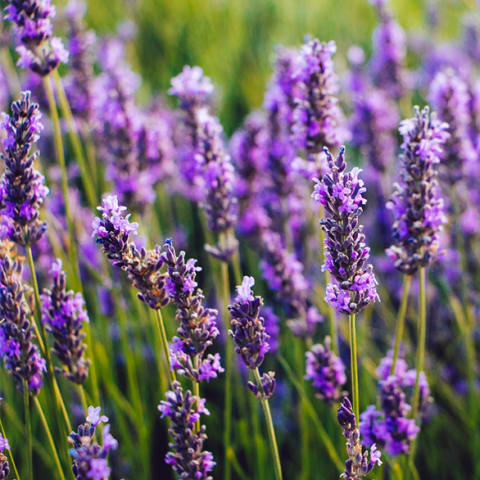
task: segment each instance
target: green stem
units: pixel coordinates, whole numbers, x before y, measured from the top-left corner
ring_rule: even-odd
[[[30,403],[30,398],[29,394],[28,385],[26,381],[24,381],[23,384],[24,411],[25,417],[25,430],[26,440],[27,456],[26,460],[27,466],[27,474],[26,476],[28,480],[33,480],[32,450],[32,430],[31,426]]]
[[[34,397],[34,402],[41,420],[45,433],[46,433],[48,442],[50,447],[54,462],[56,466],[60,480],[65,480],[65,477],[63,471],[57,451],[57,448],[54,441],[46,418],[40,403],[37,397]]]
[[[411,275],[404,275],[403,281],[402,292],[402,298],[400,308],[397,319],[395,341],[392,362],[391,370],[390,374],[394,375],[399,352],[400,345],[402,340],[404,330],[406,313],[408,302],[408,298],[411,282]]]
[[[68,102],[62,82],[61,78],[57,70],[55,70],[52,75],[54,80],[59,103],[63,115],[68,125],[70,138],[76,159],[77,159],[80,170],[82,182],[90,208],[95,209],[97,205],[97,200],[95,191],[95,187],[92,183],[95,177],[94,172],[89,172],[87,166],[80,139],[76,129],[75,121]]]
[[[174,370],[170,366],[170,357],[168,339],[166,331],[162,314],[160,308],[155,310],[157,322],[156,323],[158,332],[160,337],[165,358],[166,366],[170,378],[170,382],[176,381],[176,375]]]
[[[357,421],[359,421],[359,394],[358,371],[357,349],[356,326],[356,314],[350,314],[349,317],[350,348],[351,364],[352,386],[353,407]]]
[[[274,459],[274,465],[275,475],[277,480],[282,480],[282,474],[280,458],[275,433],[273,422],[270,409],[268,400],[262,396],[261,401],[263,409],[265,414],[269,439],[272,452],[272,455]],[[263,388],[259,371],[258,367],[253,371],[258,386],[263,392]]]
[[[11,449],[8,449],[8,454],[10,462],[10,464],[13,470],[17,480],[20,480],[20,476],[17,469]],[[6,439],[7,438],[3,423],[0,418],[0,431],[4,439]]]
[[[198,409],[199,405],[200,393],[200,389],[199,382],[195,380],[193,380],[193,392],[197,399],[196,404]],[[196,370],[198,370],[199,364],[199,360],[198,355],[195,355],[193,361],[195,371]],[[200,431],[200,419],[198,419],[195,426],[197,432]]]

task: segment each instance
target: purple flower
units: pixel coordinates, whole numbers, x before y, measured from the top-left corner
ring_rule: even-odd
[[[365,243],[365,237],[358,219],[367,201],[362,197],[366,190],[363,182],[359,177],[360,170],[356,167],[347,173],[344,155],[344,147],[342,147],[337,158],[333,159],[329,151],[325,149],[328,162],[328,169],[321,180],[315,179],[316,183],[312,197],[324,206],[326,218],[321,220],[322,227],[326,233],[325,246],[325,262],[324,267],[334,276],[335,282],[328,285],[326,291],[326,301],[339,312],[347,314],[357,313],[369,304],[379,299],[376,289],[376,280],[372,267],[368,262],[370,249]]]
[[[214,87],[210,79],[204,75],[203,70],[197,66],[192,67],[186,65],[181,73],[175,77],[171,79],[171,87],[168,91],[169,95],[174,95],[178,97],[180,101],[180,105],[182,109],[190,108],[194,105],[196,106],[205,104],[214,91]]]
[[[53,284],[50,290],[44,290],[41,296],[42,304],[42,321],[47,325],[47,329],[51,332],[55,339],[53,350],[54,355],[58,358],[65,368],[59,369],[62,374],[71,381],[80,385],[84,383],[88,374],[89,360],[83,358],[86,346],[83,342],[85,335],[82,331],[84,324],[89,321],[86,311],[82,294],[66,290],[66,276],[62,269],[61,259],[57,259],[52,266],[50,272],[53,277]]]
[[[314,159],[317,154],[321,152],[324,146],[331,148],[339,146],[346,138],[346,131],[344,127],[344,118],[336,97],[339,90],[338,80],[333,68],[332,56],[336,51],[336,42],[321,43],[316,38],[308,41],[302,46],[299,56],[295,77],[298,86],[296,92],[292,131],[294,140],[297,147],[305,150],[309,158]]]
[[[260,308],[263,304],[262,298],[253,296],[250,289],[254,282],[252,277],[244,277],[242,285],[237,287],[237,295],[234,300],[233,304],[228,306],[231,317],[231,329],[229,333],[234,340],[236,352],[240,355],[248,368],[254,369],[261,365],[265,354],[269,349],[268,341],[269,337],[265,330],[264,319],[260,315]]]
[[[260,314],[264,319],[264,324],[266,332],[269,336],[270,353],[276,353],[279,347],[280,326],[279,325],[280,320],[271,307],[263,307],[260,312]]]
[[[111,471],[108,465],[107,457],[110,450],[114,450],[118,447],[118,443],[109,432],[110,426],[106,425],[103,430],[103,445],[99,445],[95,438],[96,427],[102,422],[108,422],[108,418],[100,414],[101,407],[88,407],[88,415],[85,423],[79,426],[77,432],[72,432],[69,436],[69,442],[73,445],[70,450],[70,454],[73,463],[72,468],[74,476],[78,480],[85,480],[89,479],[98,480],[103,480],[108,478]]]
[[[0,433],[0,480],[4,480],[5,479],[9,476],[10,472],[9,464],[6,456],[3,454],[4,450],[9,450],[10,448],[7,438],[4,438]]]
[[[345,396],[337,412],[337,419],[343,430],[343,433],[346,439],[347,452],[349,457],[345,463],[345,469],[340,477],[346,480],[358,480],[371,472],[376,464],[381,465],[382,461],[380,460],[381,452],[377,450],[375,443],[371,446],[370,451],[367,450],[363,451],[360,441],[360,433],[357,428],[355,416],[353,412],[351,402]]]
[[[19,45],[16,49],[20,56],[17,64],[23,68],[28,68],[40,75],[45,76],[55,69],[61,62],[65,64],[68,60],[68,53],[65,49],[61,40],[56,37],[52,37],[52,28],[51,19],[55,17],[55,8],[51,4],[51,0],[9,0],[5,12],[5,19],[12,21],[15,25],[15,32]]]
[[[331,349],[331,339],[327,336],[323,344],[315,344],[306,354],[306,372],[305,379],[311,380],[316,392],[316,396],[329,404],[335,403],[341,400],[346,392],[341,391],[346,382],[345,368],[341,359],[334,354]]]
[[[45,361],[40,355],[37,345],[34,343],[35,337],[34,331],[29,320],[30,314],[24,296],[26,288],[21,282],[22,266],[20,262],[11,260],[7,255],[1,260],[0,277],[0,318],[4,321],[0,322],[0,354],[3,358],[5,366],[16,381],[21,389],[25,381],[32,396],[37,395],[42,385],[43,372],[46,370]]]
[[[261,378],[261,386],[259,386],[249,380],[247,386],[258,399],[262,400],[266,400],[271,399],[275,391],[276,385],[275,372],[271,371],[263,374]]]
[[[44,177],[35,169],[33,165],[38,153],[31,154],[31,148],[38,140],[43,127],[40,122],[41,116],[38,105],[31,102],[30,92],[23,92],[19,101],[13,102],[11,106],[12,112],[11,116],[4,114],[2,125],[6,137],[3,141],[4,152],[0,155],[5,164],[5,171],[0,181],[0,209],[9,224],[8,235],[11,240],[23,246],[36,244],[42,236],[46,229],[46,223],[39,220],[39,211],[49,191],[45,184]]]
[[[206,428],[203,424],[197,432],[194,425],[200,418],[201,414],[209,414],[204,405],[205,401],[192,395],[190,391],[184,392],[179,382],[173,382],[171,391],[166,392],[166,400],[162,401],[158,407],[162,417],[168,417],[171,421],[169,432],[172,441],[169,445],[170,449],[165,458],[165,462],[170,465],[179,478],[189,478],[203,480],[213,480],[209,474],[213,469],[215,465],[212,454],[203,449],[206,438]]]
[[[387,250],[387,254],[395,263],[395,267],[402,272],[410,275],[416,272],[419,267],[428,265],[436,257],[439,246],[439,233],[443,224],[446,220],[443,208],[443,200],[440,196],[437,180],[437,170],[443,145],[449,136],[447,131],[448,125],[437,120],[433,112],[430,116],[429,108],[425,107],[421,113],[417,106],[414,111],[416,117],[402,121],[399,130],[403,137],[401,160],[401,173],[400,182],[394,185],[394,191],[391,199],[387,206],[394,214],[393,235],[394,244]]]

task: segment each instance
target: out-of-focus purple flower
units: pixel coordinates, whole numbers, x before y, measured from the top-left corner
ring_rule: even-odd
[[[345,464],[345,469],[340,477],[346,480],[360,480],[360,478],[365,476],[372,471],[376,464],[381,465],[382,461],[380,460],[381,452],[377,449],[374,443],[369,450],[363,451],[360,441],[360,433],[357,427],[355,415],[348,397],[344,397],[343,401],[337,411],[337,419],[342,429],[346,439],[346,443],[348,458]]]
[[[331,348],[331,339],[327,336],[323,344],[315,344],[306,354],[306,372],[305,379],[311,380],[317,397],[329,404],[335,403],[339,401],[344,397],[345,393],[342,389],[347,380],[345,373],[345,368],[341,359],[335,355]]]
[[[335,160],[327,149],[324,150],[328,161],[328,169],[321,180],[315,179],[316,183],[312,197],[324,206],[326,218],[321,221],[322,227],[326,233],[325,246],[325,263],[323,267],[327,269],[335,279],[335,283],[330,283],[326,290],[326,301],[339,312],[347,314],[357,313],[369,304],[379,299],[376,289],[377,282],[372,267],[368,262],[370,249],[365,243],[365,237],[358,219],[366,202],[363,196],[366,190],[363,182],[359,177],[360,170],[356,167],[347,173],[343,146],[338,156]]]
[[[374,32],[372,41],[374,48],[370,68],[375,84],[386,91],[389,97],[396,99],[401,97],[409,87],[410,81],[408,73],[405,67],[406,51],[406,36],[404,31],[398,23],[396,22],[387,8],[387,0],[371,0],[371,3],[377,8],[380,22]]]
[[[197,106],[204,105],[213,93],[214,87],[209,77],[205,77],[203,70],[198,66],[193,67],[186,65],[180,74],[171,79],[171,87],[168,91],[169,94],[175,96],[179,99],[181,109],[189,109],[193,106]]]
[[[82,330],[84,323],[89,321],[86,311],[82,294],[66,290],[66,276],[62,269],[61,259],[57,259],[53,264],[50,271],[53,278],[53,283],[50,290],[44,290],[41,296],[42,304],[42,321],[47,325],[47,329],[51,332],[55,340],[52,351],[64,366],[59,371],[69,380],[80,385],[84,383],[88,374],[89,359],[84,358],[86,346],[83,342],[85,334]]]
[[[449,69],[437,73],[430,87],[429,98],[440,120],[447,123],[447,130],[450,135],[443,147],[441,175],[445,175],[448,182],[454,182],[466,175],[474,173],[477,168],[478,156],[470,135],[470,115],[469,106],[470,98],[467,85],[453,70]]]
[[[269,336],[270,352],[274,353],[278,351],[279,343],[280,328],[279,324],[280,320],[271,307],[263,307],[260,312],[260,314],[264,319],[264,324],[266,332]]]
[[[202,291],[197,288],[196,273],[202,269],[196,265],[196,259],[185,260],[185,251],[177,255],[171,242],[167,242],[163,247],[162,260],[166,266],[168,277],[166,283],[166,288],[171,301],[177,307],[176,320],[180,323],[177,332],[177,336],[173,338],[170,350],[172,367],[176,369],[182,375],[197,382],[214,378],[224,371],[220,363],[220,354],[206,354],[207,349],[213,344],[219,333],[217,326],[218,312],[205,307],[205,301]]]
[[[338,80],[333,68],[332,56],[337,51],[335,42],[322,43],[315,39],[307,41],[302,47],[300,52],[295,75],[297,86],[292,128],[294,141],[298,148],[305,150],[309,159],[315,160],[316,156],[321,153],[324,146],[331,148],[337,147],[344,142],[347,136],[347,132],[344,126],[344,118],[336,97],[339,90]]]
[[[41,115],[37,104],[31,102],[30,92],[22,92],[20,100],[12,103],[12,116],[3,115],[2,127],[6,136],[3,141],[3,151],[1,157],[5,164],[5,171],[0,181],[0,209],[9,225],[7,237],[22,246],[35,244],[41,237],[46,229],[46,223],[39,220],[39,211],[49,191],[45,184],[44,177],[35,169],[33,165],[38,153],[31,153],[31,148],[38,140],[43,127],[40,121]]]
[[[471,11],[463,18],[463,35],[462,44],[463,48],[474,64],[480,62],[480,18],[477,11]]]
[[[415,106],[413,118],[402,121],[399,130],[403,137],[402,152],[400,159],[402,168],[400,182],[394,185],[394,193],[387,207],[393,212],[395,219],[393,226],[393,236],[394,244],[387,250],[387,254],[395,263],[395,267],[403,273],[412,274],[416,272],[419,267],[427,265],[433,261],[436,256],[439,247],[438,236],[442,226],[446,221],[443,205],[443,200],[440,196],[437,181],[437,171],[443,146],[449,135],[448,130],[448,124],[439,122],[434,112],[430,115],[429,107],[425,107],[422,112]]]
[[[179,382],[173,382],[172,389],[166,393],[166,400],[162,401],[158,407],[162,417],[168,417],[171,421],[169,432],[172,441],[169,445],[170,449],[165,458],[165,462],[170,465],[179,478],[189,478],[203,480],[213,480],[209,474],[213,469],[215,465],[212,454],[204,449],[204,444],[207,438],[206,428],[203,424],[197,432],[194,424],[200,419],[201,414],[209,415],[209,411],[205,407],[205,400],[195,396],[189,391],[184,392]]]
[[[5,19],[13,22],[15,26],[15,32],[19,46],[15,49],[20,56],[17,64],[23,68],[30,69],[39,75],[46,76],[60,64],[68,62],[68,53],[65,49],[60,38],[51,36],[53,28],[51,21],[55,16],[56,11],[50,0],[9,0],[5,9]]]
[[[110,434],[110,425],[104,426],[102,434],[103,445],[98,444],[95,437],[96,428],[99,424],[108,422],[108,418],[100,414],[100,407],[95,408],[91,406],[88,409],[88,415],[85,423],[79,426],[76,432],[72,432],[69,436],[69,442],[73,445],[70,450],[70,454],[73,463],[72,468],[74,476],[78,480],[104,480],[110,477],[111,470],[108,464],[107,456],[110,450],[114,450],[118,447],[118,443],[114,437]]]
[[[5,479],[9,476],[10,472],[9,464],[7,458],[3,453],[6,450],[10,450],[10,446],[7,438],[4,438],[0,433],[0,480],[4,480]]]
[[[0,278],[0,318],[4,321],[0,322],[0,354],[9,373],[13,376],[19,387],[23,389],[23,381],[27,384],[29,390],[32,395],[37,395],[42,385],[43,373],[46,369],[45,360],[41,357],[37,346],[34,342],[35,338],[34,330],[29,319],[30,314],[24,296],[26,288],[21,282],[22,266],[19,261],[14,261],[7,256],[1,259]]]

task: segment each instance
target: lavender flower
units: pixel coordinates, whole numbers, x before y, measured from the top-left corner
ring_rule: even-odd
[[[52,26],[51,21],[55,16],[55,9],[50,0],[9,0],[5,12],[5,18],[15,23],[15,32],[19,45],[16,49],[20,57],[17,64],[23,68],[30,69],[39,75],[46,76],[58,66],[60,62],[64,63],[68,62],[68,53],[65,49],[60,38],[52,36]]]
[[[474,167],[477,160],[477,153],[471,139],[469,127],[471,118],[469,108],[470,97],[467,85],[451,68],[437,73],[430,87],[429,99],[436,111],[440,120],[447,123],[447,130],[450,134],[443,148],[442,165],[447,181],[454,182],[466,175],[474,172]]]
[[[212,453],[203,450],[204,443],[207,438],[206,428],[203,424],[197,432],[195,424],[203,413],[209,415],[209,411],[205,407],[205,400],[192,395],[190,391],[184,392],[179,382],[173,382],[171,391],[166,392],[166,400],[161,402],[158,407],[162,417],[168,417],[172,421],[169,430],[172,441],[169,445],[170,450],[165,457],[166,463],[171,465],[176,474],[181,478],[189,478],[203,480],[213,480],[209,474],[215,466]]]
[[[447,131],[448,125],[439,121],[434,113],[430,115],[428,106],[424,108],[422,112],[416,106],[414,110],[415,117],[402,122],[399,131],[403,135],[402,152],[400,159],[402,170],[400,183],[394,185],[394,192],[391,200],[387,206],[393,212],[396,219],[393,226],[393,234],[394,244],[387,250],[387,254],[395,263],[395,267],[402,272],[410,275],[416,272],[419,267],[428,265],[436,257],[439,246],[439,235],[442,225],[446,221],[443,208],[443,200],[440,196],[437,184],[437,170],[443,145],[449,136]]]
[[[219,333],[217,326],[218,311],[204,307],[205,300],[201,290],[197,288],[196,273],[202,269],[196,266],[196,259],[185,260],[185,252],[181,252],[178,257],[171,243],[167,242],[163,247],[162,260],[167,268],[167,275],[166,290],[171,301],[177,308],[176,318],[179,323],[177,331],[177,336],[172,339],[171,352],[171,358],[172,368],[176,368],[180,374],[198,382],[215,378],[225,370],[221,367],[219,354],[206,354],[207,349],[211,346]]]
[[[72,470],[74,475],[77,480],[104,480],[110,477],[111,470],[108,464],[107,456],[110,451],[118,448],[118,441],[110,434],[110,425],[104,425],[102,433],[102,445],[98,444],[95,438],[96,427],[101,423],[107,423],[109,418],[99,415],[100,407],[95,408],[89,407],[89,414],[86,419],[85,423],[79,426],[77,432],[72,432],[69,437],[69,442],[73,445],[69,452],[73,462]]]
[[[363,182],[359,177],[360,170],[354,167],[350,172],[346,172],[346,165],[344,157],[344,147],[341,147],[338,157],[334,160],[329,151],[325,149],[328,162],[328,169],[321,181],[317,179],[312,197],[325,207],[326,218],[321,221],[322,227],[326,233],[325,246],[325,266],[337,282],[327,285],[326,294],[326,301],[339,312],[347,314],[357,313],[369,304],[379,299],[376,289],[376,279],[371,265],[367,263],[370,249],[365,245],[365,237],[358,219],[366,202],[362,195],[366,190]]]
[[[33,165],[38,153],[31,154],[31,148],[38,140],[43,127],[40,121],[41,115],[37,104],[32,103],[30,92],[22,92],[20,100],[12,103],[12,113],[10,117],[4,113],[2,126],[7,137],[3,140],[4,153],[0,155],[5,164],[5,171],[0,181],[0,211],[8,223],[7,236],[13,241],[23,246],[36,244],[46,230],[46,223],[39,220],[39,211],[49,191],[44,182],[44,177],[35,169]]]
[[[37,395],[42,385],[42,377],[46,367],[45,360],[41,357],[37,346],[34,342],[35,336],[32,325],[28,319],[30,315],[24,296],[26,288],[21,282],[22,266],[20,262],[11,260],[7,255],[2,260],[0,271],[0,354],[3,358],[5,366],[16,381],[19,387],[23,388],[23,381],[27,384],[31,395]]]
[[[266,400],[271,399],[275,391],[276,385],[275,372],[271,371],[263,374],[260,379],[261,381],[261,386],[257,386],[254,382],[249,381],[247,385],[254,395],[260,400]]]
[[[342,389],[347,380],[345,373],[345,368],[341,359],[335,355],[331,348],[331,338],[327,336],[323,344],[315,344],[306,354],[306,372],[305,379],[312,381],[312,384],[316,391],[316,396],[330,405],[339,401],[344,397],[345,393]]]
[[[7,438],[4,438],[0,433],[0,480],[3,480],[7,478],[10,472],[9,464],[7,458],[3,453],[6,450],[10,450],[10,446]]]
[[[112,264],[126,273],[130,282],[139,292],[138,297],[151,308],[158,309],[168,304],[169,300],[166,288],[166,275],[161,271],[164,261],[158,248],[148,251],[143,248],[138,249],[130,238],[132,234],[136,236],[138,224],[129,222],[130,214],[125,215],[126,207],[119,205],[116,195],[106,195],[102,201],[102,205],[97,209],[102,212],[101,218],[95,217],[93,224],[93,235]]]
[[[321,43],[316,38],[306,42],[302,47],[295,77],[298,84],[295,101],[295,109],[293,114],[294,122],[292,129],[294,141],[298,148],[305,149],[309,159],[314,159],[324,146],[331,148],[339,146],[346,138],[346,132],[343,127],[344,119],[336,97],[339,90],[337,75],[334,73],[332,57],[336,50],[336,42]]]
[[[231,317],[231,324],[232,328],[229,332],[235,343],[235,350],[242,358],[248,368],[254,369],[262,364],[265,354],[269,349],[268,341],[269,337],[265,330],[264,319],[260,315],[260,309],[263,304],[262,298],[258,296],[254,297],[251,289],[254,285],[254,281],[253,277],[244,276],[241,286],[237,286],[237,294],[232,305],[228,306]]]
[[[409,81],[408,74],[405,68],[406,50],[406,36],[402,28],[394,19],[386,7],[387,0],[371,0],[371,3],[377,7],[380,23],[374,32],[372,42],[374,46],[374,50],[371,61],[371,71],[375,84],[379,87],[385,90],[390,97],[397,99],[401,97],[409,86]]]
[[[51,267],[50,273],[53,277],[53,284],[50,290],[44,290],[41,296],[42,304],[42,320],[54,337],[53,353],[58,358],[65,368],[59,369],[64,376],[71,381],[80,385],[84,383],[88,374],[89,360],[84,358],[86,346],[83,342],[85,335],[82,331],[84,324],[89,321],[85,308],[82,294],[66,290],[66,276],[62,269],[62,261],[58,258]]]
[[[266,332],[269,336],[269,340],[270,352],[276,353],[279,347],[280,326],[279,325],[280,319],[276,314],[271,307],[263,307],[260,312],[260,316],[264,317],[264,324]]]
[[[359,480],[371,472],[376,464],[381,465],[382,461],[380,460],[381,452],[377,450],[374,443],[369,450],[363,451],[360,442],[360,433],[356,425],[356,419],[352,409],[351,401],[345,396],[337,412],[337,418],[339,423],[343,430],[346,441],[348,459],[345,463],[345,469],[340,477],[349,480]]]

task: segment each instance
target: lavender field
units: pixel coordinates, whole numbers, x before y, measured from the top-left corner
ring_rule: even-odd
[[[480,4],[472,0],[355,0],[335,1],[251,0],[67,0],[0,0],[0,253],[0,480],[171,480],[331,480],[447,480],[480,479],[480,399],[477,358],[480,305]]]

